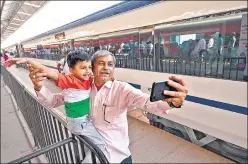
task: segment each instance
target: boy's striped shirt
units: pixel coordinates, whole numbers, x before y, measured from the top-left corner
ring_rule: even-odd
[[[92,78],[86,81],[85,80],[81,80],[70,74],[70,75],[57,74],[59,75],[58,81],[56,81],[56,85],[62,89],[63,89],[64,93],[65,93],[64,100],[65,109],[67,117],[74,118],[76,118],[84,116],[89,113],[90,102],[89,101],[90,89],[92,81]]]

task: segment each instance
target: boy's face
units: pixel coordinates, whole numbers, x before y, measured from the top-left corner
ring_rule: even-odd
[[[79,61],[73,66],[75,67],[70,68],[70,72],[76,77],[79,79],[84,80],[89,80],[89,79],[92,74],[92,70],[91,61]]]

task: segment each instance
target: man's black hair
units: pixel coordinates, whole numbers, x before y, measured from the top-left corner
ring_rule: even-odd
[[[71,51],[69,52],[67,57],[67,61],[69,68],[73,68],[76,64],[78,61],[91,61],[91,57],[88,53],[84,51],[77,50],[75,51]]]

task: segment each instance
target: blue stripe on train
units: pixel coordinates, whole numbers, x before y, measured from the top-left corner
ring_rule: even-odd
[[[248,109],[246,107],[230,104],[218,101],[202,98],[194,96],[188,95],[187,94],[186,100],[189,101],[204,105],[206,105],[212,107],[219,108],[221,109],[230,111],[246,115],[248,115]],[[129,84],[138,89],[141,89],[141,86],[137,84],[129,83]]]
[[[130,83],[129,82],[130,85],[137,89],[141,89],[141,85]]]
[[[247,115],[248,114],[248,110],[247,107],[240,106],[226,103],[218,101],[202,98],[188,95],[187,95],[186,100],[189,101],[197,103],[204,105],[205,105],[218,108],[234,112]]]

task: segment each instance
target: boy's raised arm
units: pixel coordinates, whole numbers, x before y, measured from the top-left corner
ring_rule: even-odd
[[[34,69],[38,68],[42,68],[44,73],[47,73],[47,77],[51,78],[53,80],[57,81],[58,79],[58,73],[51,69],[45,66],[34,60],[27,58],[11,58],[7,60],[4,64],[5,67],[9,67],[15,64],[30,64]]]

